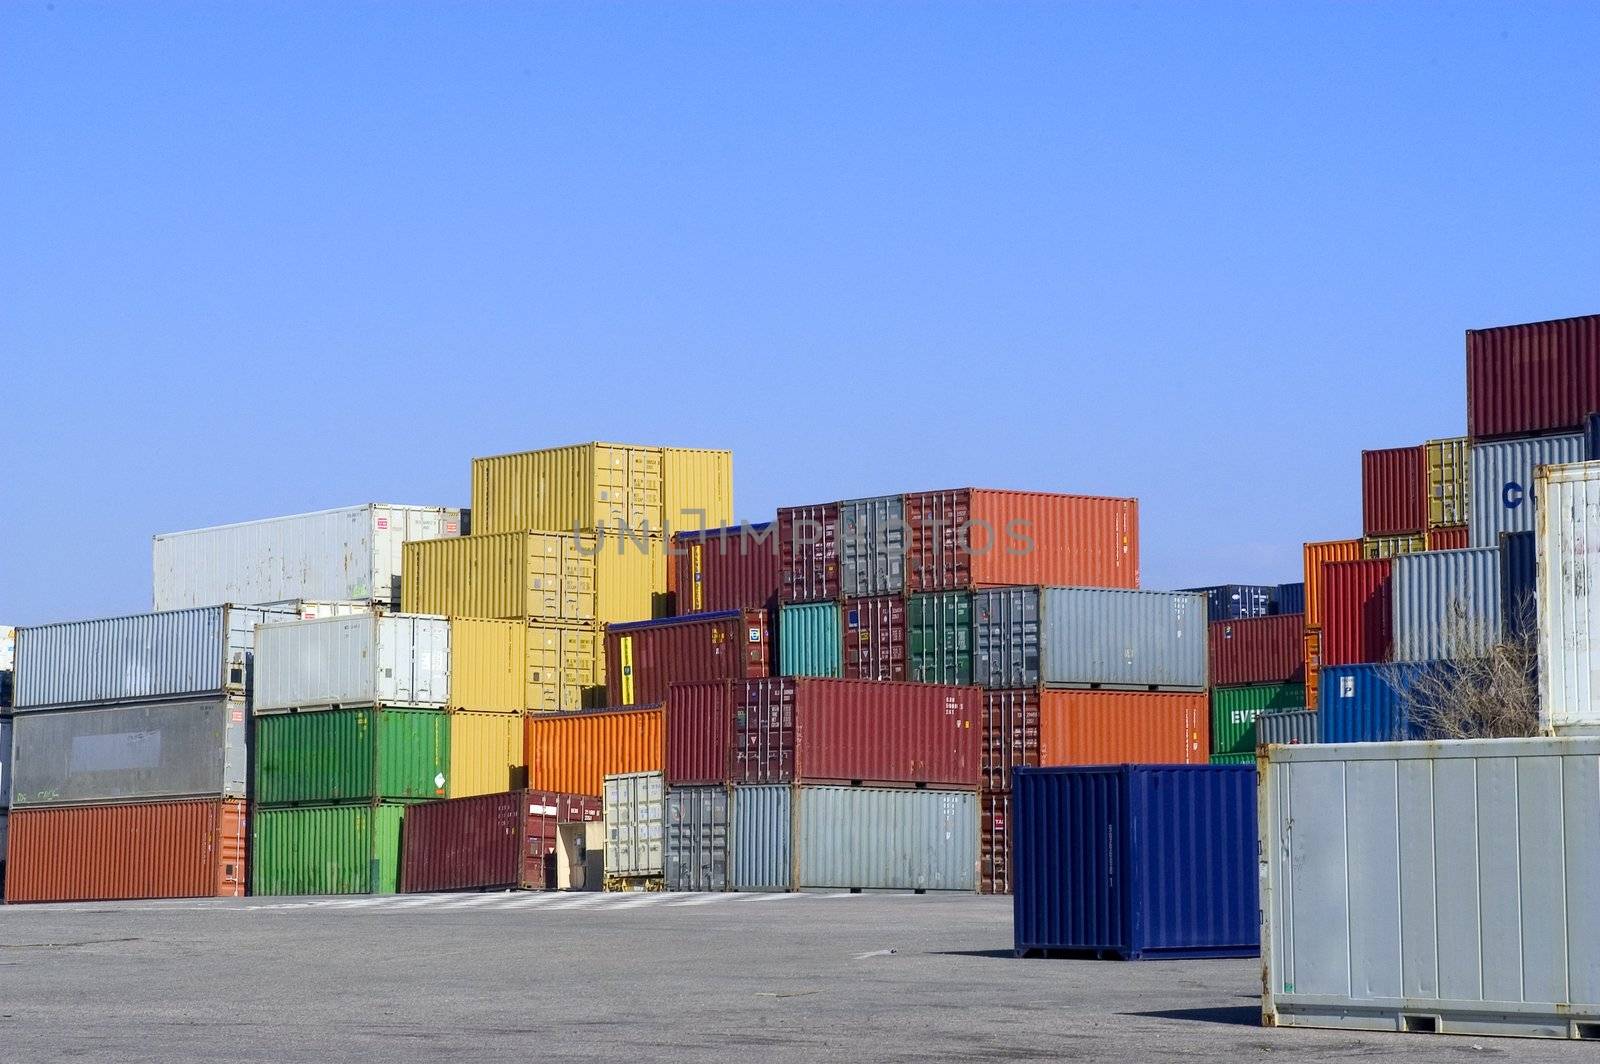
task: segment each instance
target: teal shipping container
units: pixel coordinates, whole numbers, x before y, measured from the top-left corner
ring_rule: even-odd
[[[786,604],[781,607],[778,628],[778,675],[843,678],[841,614],[838,604],[830,602],[803,604]]]

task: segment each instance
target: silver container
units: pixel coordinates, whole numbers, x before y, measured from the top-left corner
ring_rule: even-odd
[[[23,714],[15,718],[11,804],[18,808],[95,803],[120,803],[172,798],[246,797],[248,713],[241,697],[221,696],[202,700],[85,707]]]
[[[1535,526],[1535,504],[1537,492],[1534,482],[1534,470],[1541,465],[1578,462],[1585,458],[1582,433],[1473,443],[1470,456],[1471,500],[1468,510],[1470,547],[1497,547],[1501,533],[1533,530]]]
[[[187,698],[224,693],[243,695],[248,693],[257,626],[295,620],[295,614],[287,610],[225,606],[210,607],[17,628],[15,706],[18,712],[77,705]]]
[[[1259,795],[1264,1025],[1461,1034],[1600,1038],[1600,845],[1600,737],[1273,746]]]
[[[665,843],[663,861],[665,888],[670,891],[727,891],[728,887],[729,806],[727,788],[720,786],[676,787],[667,792],[665,803]]]
[[[892,495],[844,501],[839,504],[838,545],[841,595],[848,598],[898,594],[904,591],[907,542],[903,495]]]
[[[12,755],[13,745],[13,718],[0,716],[0,813],[11,806],[12,801],[13,787]]]
[[[1600,462],[1586,462],[1542,468],[1537,479],[1539,517],[1536,535],[1536,604],[1541,723],[1546,730],[1558,732],[1600,732],[1600,595]]]
[[[1042,591],[1040,677],[1045,686],[1199,690],[1207,686],[1208,601],[1204,593],[1087,588],[1046,588]]]
[[[399,608],[403,542],[410,540],[443,538],[463,534],[462,512],[458,509],[375,503],[159,535],[153,542],[154,603],[157,610],[207,605],[223,602],[264,603],[303,599],[334,601],[362,600]]]
[[[391,614],[338,616],[266,626],[258,631],[253,706],[255,713],[377,705],[420,708],[446,708],[449,698],[450,627],[447,618],[422,615]]]
[[[663,874],[664,852],[664,785],[662,772],[607,775],[603,783],[604,816],[607,835],[604,867],[607,876],[638,877],[657,877]]]
[[[988,688],[1026,688],[1039,686],[1040,678],[1040,589],[1032,587],[1010,587],[976,591],[973,595],[973,680],[976,685]]]
[[[1500,553],[1498,547],[1418,552],[1392,558],[1393,658],[1400,661],[1455,660],[1482,656],[1499,640],[1501,623],[1500,600]]]
[[[1265,712],[1256,717],[1257,746],[1272,744],[1305,744],[1318,742],[1319,730],[1319,720],[1316,709],[1306,709]]]

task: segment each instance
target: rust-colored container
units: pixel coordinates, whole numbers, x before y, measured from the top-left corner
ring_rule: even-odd
[[[534,790],[515,791],[413,805],[406,810],[402,828],[400,891],[407,892],[507,889],[541,890],[554,886],[554,860],[558,823],[602,820],[603,804],[595,797]]]
[[[1306,625],[1316,628],[1322,625],[1322,595],[1323,567],[1325,563],[1361,559],[1363,551],[1362,541],[1358,539],[1341,540],[1304,543],[1303,547]]]
[[[1391,559],[1365,559],[1327,564],[1324,568],[1325,591],[1323,624],[1321,630],[1321,664],[1326,666],[1383,662],[1389,659],[1392,642]]]
[[[526,721],[528,782],[529,788],[600,797],[605,775],[663,770],[663,708],[655,706],[626,709],[609,709],[530,715]]]
[[[818,783],[939,786],[975,789],[980,781],[981,731],[979,690],[969,687],[814,678],[772,678],[735,682],[728,775],[733,784]]]
[[[898,595],[846,600],[842,609],[843,674],[846,679],[897,681],[906,680],[906,603]]]
[[[1041,697],[1040,724],[1040,764],[1045,766],[1138,763],[1206,764],[1209,760],[1209,698],[1205,692],[1136,692],[1093,690],[1045,690]]]
[[[1431,551],[1465,549],[1469,547],[1469,531],[1467,526],[1454,526],[1429,530],[1426,535],[1427,549]]]
[[[1307,628],[1304,635],[1305,686],[1307,705],[1315,708],[1318,704],[1318,688],[1321,663],[1321,633],[1319,629]]]
[[[780,563],[779,598],[784,603],[831,601],[840,596],[839,540],[839,505],[835,503],[780,508],[777,515]]]
[[[1012,892],[1011,860],[1011,796],[1009,792],[1000,793],[986,791],[980,794],[980,894],[1008,894]]]
[[[720,784],[726,781],[733,697],[731,681],[671,684],[665,708],[665,727],[664,782],[669,786]]]
[[[1039,692],[1035,689],[995,689],[982,691],[982,787],[989,792],[1010,792],[1012,768],[1039,766]]]
[[[1363,530],[1367,536],[1391,535],[1421,532],[1427,528],[1429,515],[1429,482],[1426,446],[1419,446],[1362,451]]]
[[[236,799],[203,799],[110,805],[13,809],[9,818],[9,858],[6,865],[5,892],[6,902],[89,901],[197,897],[240,897],[246,892],[247,803]]]
[[[1213,686],[1230,686],[1273,683],[1299,683],[1304,679],[1304,640],[1305,622],[1303,614],[1280,614],[1261,617],[1211,622],[1209,635],[1210,681]]]
[[[1600,409],[1600,315],[1466,331],[1468,434],[1475,439],[1574,431],[1581,428],[1588,413]]]
[[[1138,500],[1134,499],[971,488],[906,494],[905,505],[909,547],[906,571],[908,592],[974,589],[987,586],[1036,585],[1137,588],[1139,584]]]
[[[766,611],[757,609],[690,615],[660,620],[606,625],[607,696],[613,706],[651,705],[665,702],[669,684],[704,680],[756,678],[769,675],[769,644]]]
[[[777,528],[770,522],[712,530],[679,533],[672,536],[668,590],[674,595],[675,611],[680,614],[750,609],[776,610],[782,573]]]

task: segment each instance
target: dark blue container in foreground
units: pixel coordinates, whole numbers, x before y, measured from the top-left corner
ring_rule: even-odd
[[[1501,533],[1500,544],[1500,601],[1502,638],[1509,640],[1520,639],[1537,631],[1536,588],[1537,551],[1534,531]]]
[[[1017,955],[1071,955],[1121,958],[1251,956],[1259,954],[1256,770],[1254,765],[1123,765],[1088,767],[1015,768],[1013,778],[1014,945]]]
[[[1277,586],[1274,605],[1274,613],[1279,614],[1305,613],[1305,584],[1301,582],[1280,584]]]
[[[1208,604],[1208,620],[1214,621],[1266,616],[1275,612],[1276,585],[1246,585],[1226,584],[1212,586],[1180,589],[1185,591],[1206,593]]]

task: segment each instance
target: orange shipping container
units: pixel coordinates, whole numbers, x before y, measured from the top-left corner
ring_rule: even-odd
[[[14,809],[9,817],[9,857],[6,867],[5,892],[6,902],[84,901],[200,897],[240,897],[246,892],[246,803],[242,800],[206,799],[79,807]]]
[[[627,710],[602,710],[531,715],[525,723],[528,788],[599,797],[604,776],[625,773],[662,771],[664,765],[663,712],[661,705]]]
[[[1044,690],[1040,700],[1040,765],[1087,765],[1137,763],[1205,764],[1210,760],[1209,699],[1205,692],[1139,692],[1092,690]]]
[[[1322,567],[1325,563],[1362,559],[1362,541],[1357,539],[1305,543],[1303,548],[1304,564],[1305,604],[1306,626],[1319,629],[1322,625],[1322,590],[1323,586]]]
[[[1321,633],[1319,629],[1307,628],[1304,635],[1305,657],[1305,694],[1307,706],[1314,709],[1318,706],[1318,685],[1321,661]]]

